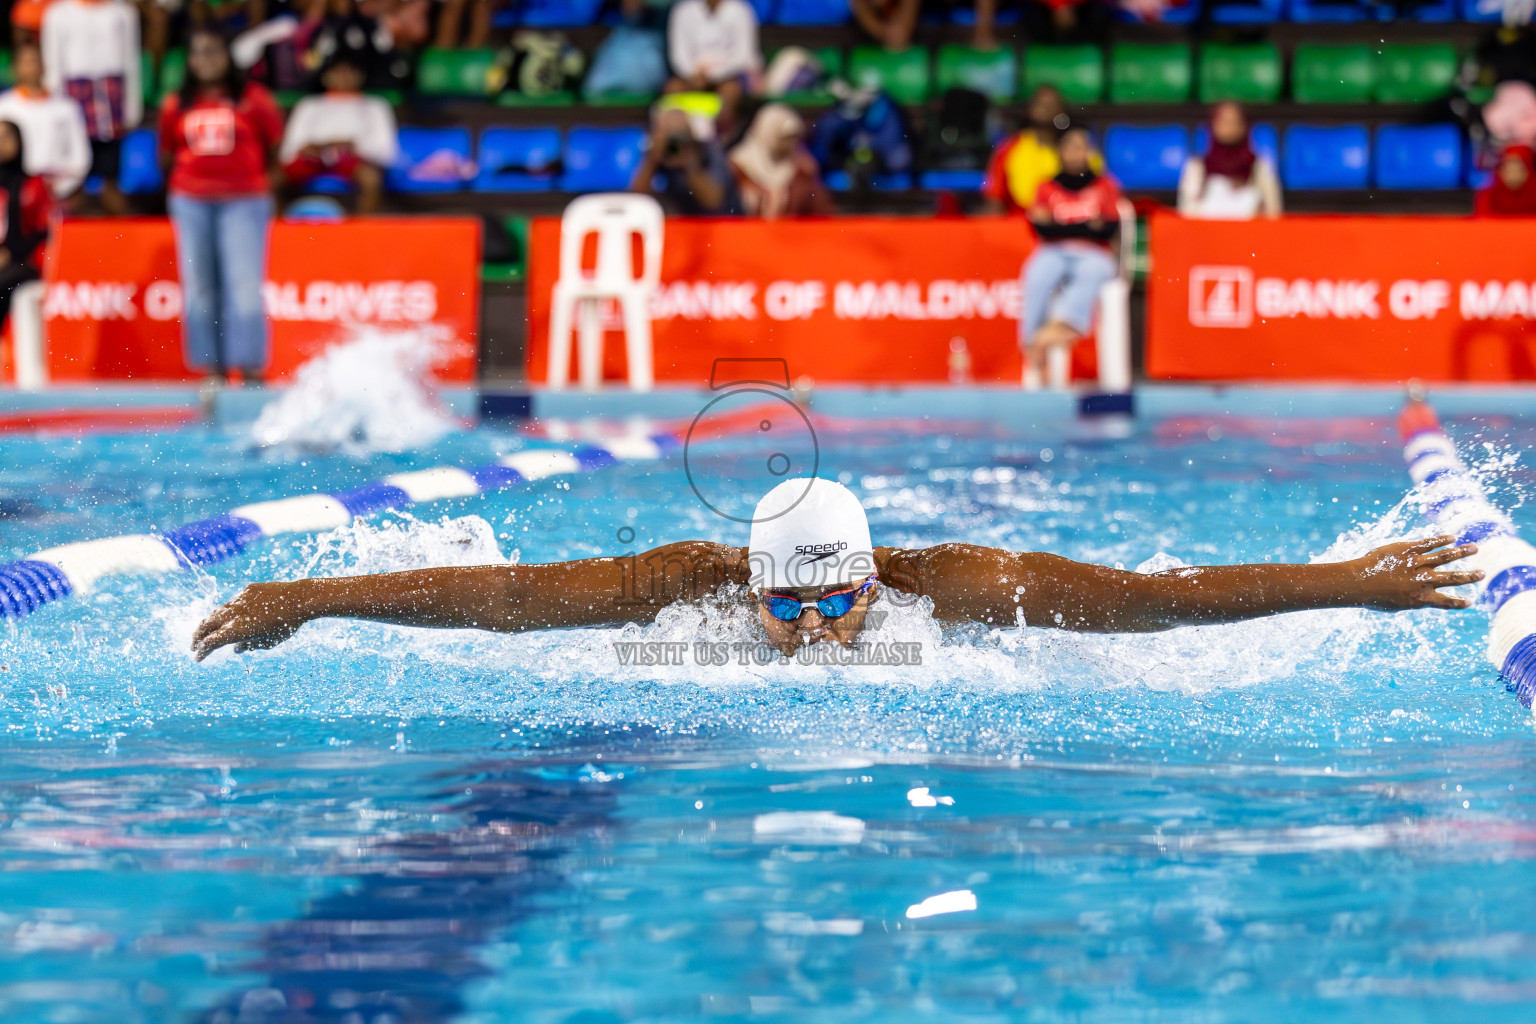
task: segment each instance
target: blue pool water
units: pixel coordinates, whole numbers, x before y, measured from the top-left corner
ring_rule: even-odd
[[[185,650],[197,619],[248,581],[441,565],[576,558],[695,536],[744,544],[747,529],[704,509],[675,457],[380,517],[325,536],[282,539],[194,577],[121,579],[0,630],[0,1019],[7,1021],[550,1021],[1298,1021],[1535,1019],[1536,752],[1531,719],[1483,661],[1481,614],[1324,612],[1138,637],[1079,637],[1037,628],[940,630],[919,607],[891,610],[880,634],[923,643],[921,667],[621,667],[612,644],[622,639],[738,641],[754,635],[740,614],[676,609],[648,628],[496,636],[323,621],[274,652],[193,663]],[[1153,414],[1126,439],[1102,439],[1069,421],[1006,427],[979,421],[841,418],[819,424],[820,469],[862,494],[879,544],[972,541],[1130,566],[1344,557],[1425,526],[1414,513],[1389,419]],[[0,562],[61,542],[176,525],[259,499],[354,486],[404,467],[478,463],[532,441],[484,427],[406,455],[252,451],[240,427],[124,436],[7,438],[0,466]],[[1536,420],[1460,418],[1449,427],[1523,526]],[[696,468],[703,488],[757,487],[762,443],[716,441]],[[907,912],[932,896],[969,891],[975,908],[920,918]]]

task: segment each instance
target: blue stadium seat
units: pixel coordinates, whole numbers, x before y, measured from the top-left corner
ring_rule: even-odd
[[[1179,125],[1151,126],[1116,125],[1109,128],[1105,136],[1104,155],[1109,172],[1128,190],[1176,190],[1183,166],[1189,154],[1189,136],[1184,127]]]
[[[954,5],[949,8],[949,23],[958,25],[973,26],[976,20],[974,7],[959,5]],[[994,23],[999,26],[1008,26],[1017,25],[1022,19],[1022,13],[1019,6],[1000,7],[995,13]]]
[[[604,0],[515,0],[513,8],[515,22],[524,26],[538,28],[579,27],[596,23]]]
[[[891,174],[875,175],[871,181],[872,189],[878,191],[902,191],[911,189],[913,184],[912,177],[909,173],[901,172]],[[851,181],[846,171],[834,170],[824,174],[824,182],[832,191],[850,191]]]
[[[985,172],[970,170],[939,170],[923,172],[920,177],[921,188],[933,190],[968,191],[980,191],[985,181]]]
[[[775,23],[783,25],[838,25],[846,23],[850,18],[849,0],[779,0],[774,17]]]
[[[1268,159],[1278,175],[1280,165],[1279,156],[1279,141],[1277,132],[1273,125],[1266,124],[1254,124],[1251,129],[1251,137],[1250,144],[1257,155]],[[1203,124],[1195,127],[1191,155],[1198,156],[1205,154],[1209,144],[1209,132],[1207,126]]]
[[[126,194],[133,195],[158,193],[164,188],[158,157],[158,139],[153,129],[137,129],[123,138],[118,182],[120,189]]]
[[[1470,138],[1466,145],[1464,156],[1464,165],[1466,169],[1466,185],[1471,189],[1479,191],[1488,187],[1493,179],[1493,171],[1478,165],[1479,154],[1477,145]]]
[[[324,195],[334,195],[349,194],[352,190],[351,181],[338,175],[324,174],[315,178],[308,183],[305,190],[309,192]]]
[[[1281,20],[1284,0],[1248,0],[1248,2],[1222,2],[1211,7],[1210,18],[1213,23],[1238,25],[1271,24]]]
[[[1460,7],[1459,0],[1431,0],[1412,6],[1402,12],[1403,20],[1424,23],[1444,23],[1456,21],[1460,16]],[[1392,20],[1394,13],[1388,6],[1379,16],[1380,20]]]
[[[1483,23],[1500,23],[1503,17],[1502,12],[1503,4],[1497,0],[1461,0],[1460,9],[1460,15],[1462,20],[1470,22]]]
[[[436,128],[406,126],[399,129],[399,158],[386,174],[386,187],[395,192],[433,193],[457,191],[465,188],[467,172],[472,167],[470,132],[462,127]]]
[[[560,158],[561,138],[557,128],[494,128],[485,129],[480,138],[477,162],[478,172],[473,187],[475,191],[488,192],[506,191],[513,192],[545,191],[554,188],[555,170]]]
[[[1415,126],[1391,125],[1381,127],[1376,134],[1375,159],[1375,181],[1382,189],[1453,189],[1462,187],[1464,141],[1458,127],[1453,124],[1442,124]]]
[[[1375,19],[1375,12],[1363,2],[1356,0],[1288,0],[1288,19],[1301,23],[1351,23]]]
[[[1295,125],[1286,130],[1281,165],[1281,177],[1285,187],[1298,190],[1321,189],[1362,189],[1368,186],[1370,166],[1369,154],[1370,142],[1366,128],[1357,125],[1330,127]]]
[[[564,170],[557,180],[558,189],[569,192],[592,192],[627,190],[639,162],[641,149],[647,134],[643,128],[635,127],[613,128],[574,128],[567,136],[564,154]]]

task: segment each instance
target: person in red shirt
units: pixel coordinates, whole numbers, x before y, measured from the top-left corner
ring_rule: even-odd
[[[223,36],[205,28],[195,31],[188,47],[187,76],[181,91],[166,98],[160,117],[161,158],[169,165],[168,206],[174,226],[183,297],[183,335],[186,364],[219,380],[236,370],[248,381],[259,379],[268,361],[268,326],[262,299],[269,231],[274,209],[268,170],[283,132],[282,117],[272,96],[262,85],[246,81],[234,64]]]
[[[0,224],[0,324],[8,317],[13,292],[20,284],[40,279],[40,251],[47,238],[54,205],[50,190],[43,178],[28,175],[24,168],[24,149],[20,129],[11,121],[0,121],[0,217],[4,217]]]
[[[1499,157],[1489,184],[1476,193],[1474,207],[1475,215],[1482,217],[1525,217],[1536,216],[1536,149],[1529,145],[1513,144],[1504,148]]]
[[[1070,346],[1090,331],[1099,290],[1118,274],[1118,262],[1110,245],[1118,230],[1119,189],[1109,176],[1096,174],[1091,167],[1092,152],[1086,129],[1070,128],[1058,143],[1062,172],[1040,186],[1028,214],[1040,242],[1023,266],[1022,285],[1024,307],[1020,324],[1021,340],[1027,359],[1037,362],[1052,345]]]

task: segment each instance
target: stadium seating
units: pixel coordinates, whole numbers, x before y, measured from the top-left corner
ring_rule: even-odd
[[[556,128],[516,128],[494,127],[486,129],[480,137],[477,159],[478,170],[473,186],[476,191],[488,192],[509,191],[517,192],[542,191],[553,188],[561,153],[561,136]]]
[[[646,136],[645,130],[637,127],[599,128],[573,128],[568,134],[565,147],[562,172],[557,179],[557,186],[561,191],[578,192],[612,191],[627,189],[639,164],[641,150]]]
[[[1103,55],[1099,48],[1091,44],[1058,46],[1036,45],[1029,46],[1024,55],[1021,96],[1026,97],[1041,85],[1052,85],[1060,91],[1067,102],[1077,104],[1098,102],[1104,94],[1105,79]]]
[[[1350,23],[1373,19],[1375,13],[1371,6],[1362,0],[1289,0],[1288,16],[1292,21],[1304,23]]]
[[[1279,97],[1282,79],[1280,52],[1271,44],[1237,45],[1209,43],[1201,48],[1199,60],[1199,95],[1202,102],[1209,103],[1230,100],[1246,103],[1274,103]]]
[[[1368,45],[1341,45],[1301,44],[1294,51],[1292,67],[1292,98],[1299,103],[1361,103],[1369,101],[1375,84],[1375,56]]]
[[[847,0],[778,0],[775,22],[782,25],[809,26],[839,25],[846,23],[850,17],[850,9]]]
[[[418,193],[452,192],[463,189],[472,167],[470,136],[468,129],[458,127],[436,128],[405,126],[398,131],[400,154],[396,164],[387,171],[386,184],[394,192]]]
[[[985,173],[981,171],[962,170],[924,171],[919,177],[919,182],[922,188],[931,190],[966,191],[978,191],[983,187],[985,180]]]
[[[417,67],[417,91],[424,96],[453,97],[486,97],[492,92],[493,73],[495,66],[495,51],[487,49],[445,50],[430,48],[423,52]]]
[[[1182,125],[1149,126],[1118,125],[1110,128],[1105,134],[1103,150],[1108,170],[1128,190],[1171,190],[1176,188],[1184,164],[1189,154],[1189,136]]]
[[[1281,177],[1285,188],[1300,190],[1341,189],[1364,189],[1369,182],[1370,162],[1370,140],[1366,128],[1357,125],[1333,127],[1295,125],[1286,130],[1281,163]]]
[[[871,188],[876,191],[901,191],[911,189],[914,181],[909,173],[893,173],[895,174],[875,175],[871,181]],[[851,190],[851,179],[845,171],[831,171],[826,174],[824,180],[827,187],[833,191],[845,192]]]
[[[595,23],[602,6],[602,0],[515,0],[512,10],[514,23],[533,28],[562,28],[582,26]]]
[[[927,49],[912,47],[900,52],[890,52],[874,46],[862,45],[851,50],[847,68],[848,77],[857,87],[876,87],[884,90],[897,102],[903,104],[920,104],[928,99],[931,84]]]
[[[1110,101],[1117,103],[1181,103],[1189,100],[1191,88],[1190,45],[1183,43],[1154,44],[1150,43],[1119,43],[1112,48],[1110,63]]]
[[[1375,180],[1378,187],[1385,189],[1451,189],[1461,187],[1464,145],[1460,131],[1454,124],[1407,126],[1384,126],[1377,131],[1375,155]]]
[[[1211,7],[1211,21],[1217,24],[1240,25],[1267,24],[1279,21],[1282,15],[1283,0],[1249,0],[1249,2],[1214,2],[1206,0],[1207,5]]]
[[[984,51],[949,43],[939,49],[935,65],[935,83],[938,91],[959,87],[970,89],[984,94],[996,102],[1008,102],[1016,94],[1017,64],[1013,50],[1006,48]]]
[[[142,128],[131,132],[123,138],[118,181],[119,187],[125,194],[132,195],[154,194],[160,192],[164,186],[158,156],[158,140],[154,129]]]
[[[1374,94],[1376,101],[1386,103],[1423,103],[1445,98],[1452,90],[1459,63],[1455,48],[1448,44],[1430,43],[1405,45],[1383,45],[1378,58]]]

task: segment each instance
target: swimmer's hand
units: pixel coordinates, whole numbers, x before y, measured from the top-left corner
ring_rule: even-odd
[[[1380,610],[1398,610],[1425,607],[1460,609],[1470,607],[1472,600],[1442,593],[1440,589],[1474,583],[1484,578],[1481,570],[1437,571],[1439,567],[1477,553],[1476,544],[1453,545],[1456,539],[1448,534],[1420,540],[1396,542],[1382,546],[1347,564],[1355,570],[1360,590],[1360,605]]]
[[[309,619],[292,583],[271,582],[248,585],[233,600],[214,611],[195,629],[192,645],[195,660],[201,661],[219,648],[233,644],[237,654],[248,650],[271,648],[290,638]]]

